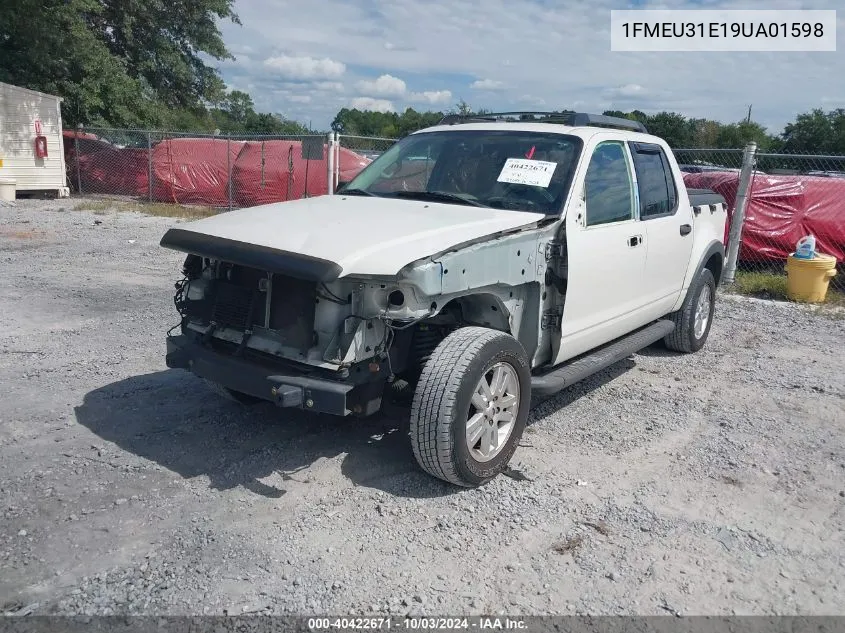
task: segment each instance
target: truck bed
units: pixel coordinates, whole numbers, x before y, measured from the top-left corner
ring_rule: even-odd
[[[692,188],[687,190],[690,201],[691,207],[705,206],[715,204],[723,204],[727,209],[727,204],[723,196],[709,189],[700,189]]]

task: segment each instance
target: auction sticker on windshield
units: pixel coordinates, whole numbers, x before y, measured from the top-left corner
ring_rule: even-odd
[[[558,163],[520,158],[508,158],[496,181],[513,184],[518,184],[542,187],[548,187],[556,167]]]

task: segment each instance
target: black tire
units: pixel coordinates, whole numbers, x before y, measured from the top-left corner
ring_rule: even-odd
[[[716,298],[716,281],[710,269],[703,268],[689,288],[681,309],[668,316],[675,324],[675,330],[664,338],[664,343],[667,348],[674,351],[685,353],[694,353],[701,349],[705,343],[712,325]],[[696,336],[695,328],[696,308],[700,298],[704,292],[709,292],[710,303],[706,326],[700,336]]]
[[[437,347],[424,367],[413,398],[410,419],[410,436],[414,456],[422,469],[437,478],[464,487],[477,487],[491,480],[506,468],[516,449],[523,433],[529,412],[531,397],[531,381],[528,357],[520,343],[509,334],[481,327],[465,327],[452,332]],[[473,456],[466,438],[466,431],[473,395],[483,376],[487,375],[497,363],[505,363],[512,369],[519,387],[513,425],[499,452],[488,461],[479,461]]]
[[[220,384],[208,379],[203,379],[210,388],[217,394],[230,401],[243,405],[250,405],[259,403],[262,399],[237,391],[233,390]]]

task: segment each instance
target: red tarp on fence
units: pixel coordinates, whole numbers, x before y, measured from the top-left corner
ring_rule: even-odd
[[[301,198],[306,193],[306,166],[307,170],[307,193],[312,196],[327,194],[327,145],[323,143],[323,159],[306,161],[302,157],[302,142],[288,140],[240,141],[212,138],[179,138],[162,140],[153,146],[151,163],[146,148],[119,148],[93,135],[65,131],[65,147],[70,181],[75,186],[80,179],[83,192],[146,197],[150,195],[148,172],[153,176],[152,197],[154,201],[227,207],[229,200],[229,169],[232,175],[231,191],[233,205],[243,207]],[[349,181],[371,160],[345,148],[339,148],[339,181]],[[74,154],[78,142],[79,157]]]
[[[754,174],[742,235],[739,257],[740,261],[783,261],[795,250],[796,242],[809,233],[816,236],[817,251],[835,256],[840,264],[845,262],[845,179],[828,178],[798,175],[772,175]],[[730,219],[733,214],[739,178],[737,172],[706,172],[683,175],[686,187],[711,189],[726,198]]]
[[[152,148],[153,197],[156,201],[186,204],[203,204],[213,206],[227,206],[229,198],[229,188],[228,177],[229,169],[233,168],[239,153],[246,142],[213,138],[201,139],[177,138],[160,141]]]
[[[239,153],[232,172],[234,199],[234,204],[241,207],[252,206],[284,200],[303,198],[307,190],[308,196],[327,194],[327,144],[323,145],[323,159],[306,161],[302,157],[300,141],[277,140],[247,142]],[[345,181],[350,179],[369,163],[368,159],[345,148],[339,148],[339,181]]]
[[[146,148],[120,148],[100,139],[93,134],[66,130],[64,134],[65,155],[69,181],[73,187],[81,186],[83,192],[90,193],[127,195],[131,196],[148,195],[148,157]],[[75,156],[77,145],[79,150],[79,157]]]

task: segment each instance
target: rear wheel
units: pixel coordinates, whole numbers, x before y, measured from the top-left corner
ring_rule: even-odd
[[[440,343],[425,366],[416,389],[411,409],[410,434],[414,455],[421,468],[435,477],[460,486],[473,487],[486,483],[504,470],[514,453],[524,430],[530,406],[530,372],[527,355],[518,341],[506,333],[479,327],[467,327],[456,330]]]
[[[710,269],[704,268],[690,287],[680,310],[669,316],[675,322],[675,330],[664,338],[664,343],[670,350],[686,353],[696,352],[704,346],[712,324],[715,307],[716,289],[715,279]]]

